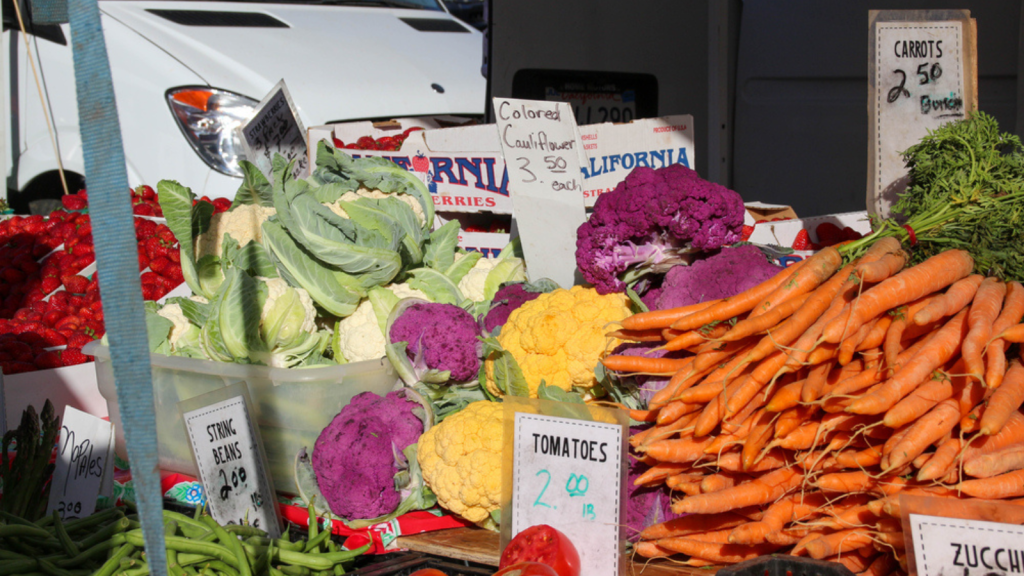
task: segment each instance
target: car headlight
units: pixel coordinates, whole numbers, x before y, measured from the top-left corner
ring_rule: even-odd
[[[187,140],[203,161],[217,171],[231,176],[242,177],[243,173],[239,166],[239,161],[245,158],[241,141],[236,132],[236,128],[248,120],[258,103],[253,99],[219,89],[200,87],[184,87],[168,90],[167,101],[176,120]]]

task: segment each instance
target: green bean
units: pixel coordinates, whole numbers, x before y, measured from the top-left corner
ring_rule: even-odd
[[[209,561],[214,560],[214,557],[204,554],[197,554],[182,552],[178,553],[178,563],[182,566],[187,566]]]
[[[317,536],[319,526],[319,522],[315,510],[315,496],[310,498],[308,505],[308,513],[309,517],[308,522],[307,535],[307,539],[312,540]]]
[[[106,540],[98,543],[84,550],[78,555],[74,557],[57,560],[57,566],[66,569],[75,566],[80,565],[104,554],[113,548],[118,548],[126,542],[126,537],[122,534],[115,534]]]
[[[26,543],[19,538],[8,538],[6,541],[9,547],[29,557],[36,557],[41,556],[41,552],[34,547]]]
[[[12,538],[22,537],[31,538],[42,541],[54,537],[50,532],[33,524],[6,524],[0,526],[0,538]]]
[[[43,572],[52,576],[70,576],[70,573],[65,570],[58,568],[48,561],[47,560],[39,559],[38,561],[39,565]]]
[[[148,565],[144,565],[137,568],[126,570],[121,573],[125,576],[147,576],[150,572]]]
[[[79,541],[77,545],[82,549],[89,548],[112,538],[116,535],[129,530],[129,521],[124,518],[120,518],[105,526],[91,535]]]
[[[110,508],[86,517],[74,519],[64,523],[65,528],[69,534],[84,529],[89,529],[97,525],[106,523],[113,520],[124,516],[123,511],[119,508]]]
[[[17,560],[28,559],[29,557],[19,553],[10,550],[0,549],[0,560]]]
[[[176,521],[183,534],[188,537],[197,537],[210,532],[209,528],[201,521],[192,518],[186,515],[174,511],[164,510],[164,519],[172,519]]]
[[[44,528],[48,526],[52,523],[53,519],[51,516],[44,515],[35,521],[34,524],[39,527]]]
[[[186,552],[198,554],[205,554],[221,560],[229,564],[233,564],[238,561],[236,556],[229,550],[223,546],[215,543],[194,541],[181,537],[173,536],[165,537],[166,548],[170,549],[172,548],[180,552]],[[126,537],[128,543],[140,547],[144,546],[144,540],[142,534],[137,532],[127,532]]]
[[[129,529],[140,529],[141,527],[141,522],[132,520],[128,520],[128,525]]]
[[[310,553],[320,547],[325,540],[329,540],[331,533],[329,530],[324,530],[308,541],[305,546],[303,551],[306,553]]]
[[[172,548],[166,548],[166,558],[169,567],[177,567],[178,563],[177,555],[177,551]],[[169,523],[165,524],[164,529],[165,537],[170,536],[175,536],[177,531],[177,522],[172,519]],[[182,573],[179,567],[179,573],[173,574],[171,576],[181,576]]]
[[[202,520],[216,534],[218,539],[233,552],[236,558],[237,568],[240,576],[252,576],[251,569],[240,541],[234,536],[230,534],[215,520],[210,516],[204,516]]]
[[[291,565],[281,566],[280,571],[289,576],[311,576],[312,574],[311,570],[303,566]]]
[[[203,564],[203,567],[233,576],[238,576],[238,571],[233,567],[219,561],[214,560]]]
[[[241,536],[246,537],[256,536],[263,537],[267,536],[267,533],[261,529],[250,526],[234,525],[229,524],[229,525],[223,527],[227,532]]]
[[[185,572],[181,567],[176,564],[168,563],[168,576],[185,576]]]
[[[182,566],[183,569],[188,576],[198,576],[198,573],[193,567],[189,566]]]
[[[279,538],[274,540],[275,545],[283,549],[299,552],[302,552],[304,548],[303,542],[292,542],[283,538]]]
[[[71,539],[66,530],[60,518],[58,511],[54,510],[52,514],[56,536],[62,547],[69,556],[74,557],[80,554],[80,550]]]
[[[28,558],[23,560],[14,560],[0,564],[0,575],[5,575],[18,574],[29,571],[36,570],[39,568],[38,561],[34,558]]]
[[[219,540],[219,539],[216,533],[212,531],[207,532],[207,533],[196,539],[202,541],[211,542],[215,542]]]
[[[134,545],[129,543],[125,543],[112,555],[93,576],[112,576],[120,567],[120,559],[129,557],[136,549]]]
[[[268,565],[268,569],[270,576],[285,576],[284,573],[279,570],[271,565]]]

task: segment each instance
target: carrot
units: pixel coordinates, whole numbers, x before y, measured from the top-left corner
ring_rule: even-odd
[[[670,379],[668,383],[665,387],[654,394],[648,404],[651,408],[660,406],[672,400],[680,391],[685,389],[697,382],[706,374],[692,371],[692,362],[694,357],[690,356],[691,364],[677,371]]]
[[[883,553],[876,557],[867,569],[862,572],[858,573],[858,576],[887,576],[898,567],[898,563],[893,555]]]
[[[895,267],[897,260],[887,257],[891,255],[902,255],[904,264],[906,255],[897,239],[888,236],[875,242],[855,269],[855,273],[861,282],[872,283],[877,283],[894,274],[902,268],[902,263],[899,267]]]
[[[730,544],[703,542],[686,538],[665,538],[657,541],[657,545],[676,552],[712,561],[719,564],[723,563],[732,564],[759,557],[775,551],[780,547],[769,544],[764,544],[753,546],[746,546]]]
[[[959,402],[955,399],[951,398],[939,403],[926,414],[913,423],[905,436],[891,451],[887,470],[898,468],[910,462],[925,451],[933,443],[941,438],[957,424],[961,415]]]
[[[633,486],[654,486],[663,483],[666,478],[673,475],[679,474],[690,468],[689,464],[675,463],[658,463],[645,471],[634,480]]]
[[[724,453],[719,456],[716,463],[720,470],[726,470],[736,472],[743,472],[752,473],[772,471],[793,464],[794,460],[791,455],[781,449],[775,449],[768,452],[749,469],[742,469],[742,456],[740,452],[734,452]]]
[[[684,536],[701,532],[722,530],[735,527],[748,522],[747,518],[735,512],[725,512],[720,514],[702,515],[695,514],[670,520],[645,528],[640,535],[641,540],[654,540],[662,538]]]
[[[855,350],[862,353],[874,348],[878,348],[884,344],[887,332],[894,320],[892,316],[887,314],[880,317],[874,324],[872,328],[857,346]]]
[[[788,352],[785,367],[792,370],[804,364],[807,357],[819,343],[819,337],[828,323],[841,312],[845,305],[853,296],[858,285],[850,280],[852,265],[849,265],[817,290],[814,298],[806,304],[804,308],[792,317],[787,323],[795,323],[798,318],[807,326],[792,344],[791,348]]]
[[[890,494],[898,492],[905,486],[906,481],[896,475],[889,475],[878,478],[874,478],[866,472],[862,471],[840,472],[823,475],[815,481],[815,485],[820,489],[826,492],[852,493],[861,492],[879,492],[885,494]]]
[[[868,569],[871,563],[878,557],[884,555],[874,551],[870,546],[866,546],[853,551],[858,553],[844,553],[822,558],[823,561],[836,563],[845,566],[852,574],[858,574]],[[864,555],[869,551],[871,555]]]
[[[721,421],[724,410],[724,401],[720,395],[712,399],[707,403],[694,423],[694,436],[699,437],[708,436],[718,425]]]
[[[1014,411],[1001,430],[996,434],[989,436],[980,435],[980,441],[970,443],[962,451],[960,456],[963,461],[967,461],[981,455],[995,452],[1011,445],[1024,443],[1024,416],[1018,411]]]
[[[649,329],[647,330],[616,330],[608,333],[607,337],[616,338],[622,340],[638,342],[655,342],[663,340],[662,330],[658,329]]]
[[[804,384],[805,380],[798,380],[781,387],[777,390],[765,407],[768,412],[781,412],[797,406],[800,402],[800,397]]]
[[[835,247],[826,247],[808,258],[802,261],[800,268],[792,267],[786,270],[792,270],[786,280],[782,283],[751,310],[749,317],[757,317],[765,314],[793,298],[808,293],[830,278],[842,265],[843,257]]]
[[[823,335],[826,342],[839,343],[845,334],[854,333],[865,322],[888,310],[935,292],[970,274],[974,264],[973,258],[964,250],[951,249],[941,252],[914,266],[906,269],[866,290],[851,304],[849,314],[838,317],[826,326]]]
[[[965,361],[967,372],[971,377],[981,380],[984,374],[983,350],[992,335],[993,325],[1000,312],[1006,293],[1006,284],[993,277],[989,277],[984,280],[979,287],[971,306],[968,318],[969,330],[962,344],[962,355]]]
[[[728,323],[721,323],[714,326],[687,331],[677,334],[659,348],[669,351],[687,350],[711,340],[715,340],[719,339],[728,332],[731,328]]]
[[[616,372],[661,375],[673,375],[679,370],[688,366],[691,361],[689,358],[680,359],[670,358],[657,358],[638,356],[612,355],[604,357],[601,361],[606,368]]]
[[[965,494],[978,498],[995,499],[1014,498],[1024,496],[1024,470],[1017,470],[996,476],[960,482],[956,487]]]
[[[724,321],[751,310],[766,296],[788,279],[791,273],[807,261],[801,261],[757,285],[735,296],[717,301],[706,308],[686,314],[673,322],[670,327],[679,330],[691,330],[716,321]]]
[[[1012,326],[1001,332],[999,338],[1007,342],[1016,343],[1024,342],[1024,323]]]
[[[709,438],[700,439],[692,438],[684,438],[672,440],[659,440],[641,448],[646,454],[662,462],[687,463],[697,461],[703,454],[703,449],[713,440]]]
[[[953,465],[955,460],[961,449],[961,442],[959,438],[950,438],[938,446],[932,457],[919,469],[916,479],[921,482],[933,480],[945,476]]]
[[[891,428],[898,428],[913,421],[925,412],[937,404],[953,396],[953,382],[943,374],[935,374],[926,382],[915,389],[886,412],[883,421],[885,425]]]
[[[974,274],[953,283],[946,292],[933,298],[923,308],[908,316],[912,324],[923,325],[936,321],[945,316],[949,316],[958,312],[969,304],[974,297],[985,276],[978,274]]]
[[[720,340],[727,341],[734,341],[753,335],[761,333],[775,326],[785,319],[789,317],[802,307],[813,294],[806,293],[791,298],[767,312],[758,316],[749,316],[745,319],[740,321],[721,337]]]
[[[663,406],[659,409],[656,422],[658,426],[664,427],[669,425],[685,415],[693,414],[703,408],[702,404],[698,403],[688,403],[680,401],[673,401],[673,402]]]
[[[757,410],[764,406],[768,399],[764,394],[755,394],[754,398],[736,413],[728,416],[722,423],[722,432],[729,433],[733,433],[748,421],[750,420],[750,416]]]
[[[805,495],[800,493],[787,496],[769,506],[761,520],[737,526],[729,535],[729,542],[735,544],[743,544],[750,545],[765,542],[769,533],[781,531],[787,523],[801,520],[809,514],[822,507],[825,503],[824,494],[818,493]]]
[[[805,422],[809,421],[819,408],[814,405],[801,405],[786,410],[781,413],[775,424],[774,433],[775,437],[784,437]]]
[[[1007,286],[1006,298],[1001,311],[993,325],[993,334],[998,335],[1011,326],[1020,322],[1024,315],[1024,287],[1018,282],[1009,282]],[[1008,344],[1002,338],[996,337],[986,347],[986,361],[985,384],[991,388],[996,388],[1000,385],[1005,374],[1006,360],[1004,347]]]
[[[910,318],[914,318],[917,312],[939,299],[942,295],[929,295],[909,304],[895,309],[888,314],[892,319],[884,339],[883,348],[885,352],[885,358],[888,365],[894,365],[901,346],[903,335],[910,322]]]
[[[723,471],[706,477],[700,482],[701,493],[711,493],[720,491],[734,486],[751,478],[745,474],[726,471]]]
[[[634,544],[634,549],[637,554],[645,558],[663,558],[675,554],[675,552],[666,548],[661,547],[654,542],[646,541],[641,541]]]
[[[870,546],[873,541],[869,530],[862,528],[855,528],[835,532],[810,541],[806,545],[807,552],[812,558],[819,559],[838,554],[847,553],[866,546]]]
[[[877,414],[887,411],[912,390],[936,369],[946,363],[959,350],[959,346],[967,332],[967,312],[962,310],[935,333],[921,349],[898,371],[877,390],[853,401],[845,410],[862,414]]]
[[[838,361],[840,365],[844,366],[851,361],[856,350],[875,329],[878,324],[884,320],[887,326],[891,321],[891,317],[888,314],[869,321],[862,325],[855,334],[845,339],[840,343],[838,357]],[[882,331],[883,335],[886,331]]]
[[[981,433],[988,436],[998,433],[1009,419],[1012,413],[1018,409],[1024,401],[1024,367],[1019,360],[1014,360],[1011,364],[1002,383],[990,397],[981,417],[980,428]]]
[[[752,425],[750,431],[744,443],[743,448],[741,453],[743,470],[750,470],[760,454],[763,447],[770,441],[773,429],[775,414],[765,411],[763,411]]]
[[[862,450],[851,449],[836,454],[835,460],[838,465],[844,468],[857,468],[861,469],[877,465],[881,460],[882,455],[879,447],[869,447]]]
[[[672,505],[672,511],[678,514],[686,513],[690,514],[699,513],[705,514],[729,511],[738,508],[754,505],[762,505],[776,500],[800,485],[804,475],[794,468],[779,468],[748,482],[718,492],[683,498]]]
[[[697,303],[686,306],[638,313],[624,319],[621,323],[623,329],[632,331],[667,328],[678,319],[688,314],[706,309],[716,304],[721,300],[714,300],[705,302]]]
[[[1002,450],[989,454],[982,455],[964,462],[963,467],[964,474],[978,478],[986,478],[1017,470],[1024,469],[1024,445],[1012,445]]]

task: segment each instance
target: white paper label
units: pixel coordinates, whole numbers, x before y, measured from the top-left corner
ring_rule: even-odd
[[[1024,526],[984,521],[960,519],[911,514],[909,517],[918,576],[1007,576],[1024,572]]]
[[[944,123],[964,117],[963,25],[959,21],[927,22],[876,22],[875,105],[877,113],[876,167],[875,204],[872,209],[886,215],[893,199],[906,188],[906,170],[902,153]]]
[[[621,467],[622,426],[519,412],[515,416],[515,431],[511,536],[531,526],[547,524],[565,533],[574,544],[581,558],[581,573],[590,576],[617,576],[619,572],[620,551]]]
[[[248,122],[239,128],[247,160],[253,163],[269,178],[271,178],[273,157],[278,153],[288,161],[295,160],[292,175],[297,178],[305,178],[309,168],[306,139],[306,132],[302,125],[285,83],[282,79],[257,107]]]
[[[200,479],[206,493],[208,506],[214,519],[223,524],[247,524],[265,531],[276,538],[280,531],[273,506],[275,501],[266,476],[266,469],[259,455],[255,433],[243,396],[237,396],[184,414],[184,418],[195,457]]]
[[[69,406],[64,411],[58,445],[58,449],[47,509],[47,515],[56,510],[62,519],[83,518],[93,513],[105,479],[113,471],[107,471],[114,464],[110,458],[112,451],[113,427],[110,422]]]
[[[569,103],[493,98],[500,141],[510,180],[509,191],[530,279],[550,278],[564,288],[575,284],[575,250],[577,229],[586,219],[583,195],[583,177],[579,166],[583,156],[574,117]]]

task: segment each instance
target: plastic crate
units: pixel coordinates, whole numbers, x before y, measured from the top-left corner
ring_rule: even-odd
[[[764,556],[719,569],[715,576],[855,576],[852,572],[842,564],[804,557],[790,556]]]
[[[402,553],[384,561],[369,565],[348,573],[351,576],[408,576],[418,570],[431,568],[439,570],[449,576],[490,576],[498,569],[467,566],[457,561],[433,557],[419,553]]]
[[[248,385],[275,490],[297,494],[294,478],[294,458],[304,446],[311,450],[319,434],[355,395],[367,391],[383,396],[393,389],[399,379],[387,358],[327,367],[291,369],[217,362],[206,360],[151,354],[152,375],[160,469],[198,477],[178,406],[179,402],[243,381]],[[106,400],[109,416],[115,427],[115,451],[123,458],[128,459],[108,348],[95,341],[83,347],[83,353],[94,356],[96,377],[99,391]]]

